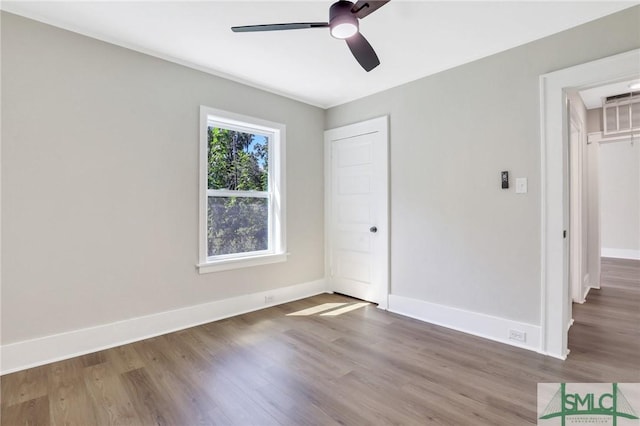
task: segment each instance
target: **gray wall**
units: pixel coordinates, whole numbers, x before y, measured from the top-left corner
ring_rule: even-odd
[[[540,321],[540,200],[539,75],[640,47],[640,7],[636,7],[552,36],[362,99],[327,110],[326,129],[386,114],[390,114],[391,246],[391,287],[394,294],[536,324]],[[522,195],[514,193],[514,177],[528,177],[529,193]],[[510,170],[512,187],[508,190],[500,189],[500,170]]]
[[[590,133],[603,131],[603,125],[602,121],[603,117],[603,110],[600,106],[600,108],[596,108],[587,110],[587,131]]]
[[[197,71],[3,12],[2,15],[2,345],[23,340],[323,278],[323,110]],[[199,108],[201,104],[283,123],[287,125],[287,215],[289,260],[285,263],[203,275],[199,275],[194,267],[198,260],[198,142]]]

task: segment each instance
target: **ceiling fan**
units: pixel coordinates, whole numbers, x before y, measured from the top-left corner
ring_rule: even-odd
[[[368,72],[380,64],[378,57],[370,44],[359,31],[359,20],[367,16],[386,4],[390,0],[378,1],[357,1],[354,5],[351,1],[340,0],[331,5],[329,12],[329,22],[313,22],[270,24],[239,26],[231,27],[232,32],[252,32],[320,28],[330,28],[331,35],[338,39],[344,39],[352,53],[361,66]]]

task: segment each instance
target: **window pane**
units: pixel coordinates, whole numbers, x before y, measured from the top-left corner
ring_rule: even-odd
[[[632,128],[640,128],[640,102],[635,102],[631,104],[632,114],[632,120],[631,124]]]
[[[264,198],[230,197],[208,197],[208,256],[214,256],[228,254],[267,250],[268,246],[268,199]]]
[[[208,189],[240,190],[249,191],[253,190],[268,191],[268,138],[262,135],[246,133],[215,127],[208,127]]]
[[[618,109],[619,123],[618,130],[622,131],[625,130],[630,130],[630,105],[626,104],[627,105],[620,105]]]
[[[611,107],[605,108],[605,128],[606,132],[604,133],[610,132],[614,132],[618,130],[617,121],[617,107]]]

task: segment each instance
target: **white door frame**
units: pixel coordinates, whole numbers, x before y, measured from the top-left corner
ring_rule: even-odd
[[[386,206],[383,217],[378,218],[376,238],[381,240],[381,245],[384,249],[380,256],[386,260],[380,265],[381,281],[375,293],[379,295],[375,301],[380,309],[388,309],[388,302],[390,290],[390,252],[389,248],[390,240],[389,199],[389,154],[388,115],[332,129],[325,131],[324,162],[325,184],[325,276],[328,282],[330,275],[331,224],[332,204],[332,144],[327,132],[348,132],[351,136],[376,132],[381,132],[384,136],[384,148],[385,156],[384,169],[378,172],[382,175],[378,177],[381,191],[379,195]],[[334,290],[329,287],[329,291]]]
[[[565,254],[563,231],[567,229],[564,219],[565,210],[567,206],[567,196],[564,192],[563,150],[568,144],[567,89],[583,89],[632,78],[640,73],[640,48],[628,52],[546,74],[540,76],[541,164],[541,352],[565,360],[568,352],[568,333],[566,320],[568,301],[568,275],[563,262]]]

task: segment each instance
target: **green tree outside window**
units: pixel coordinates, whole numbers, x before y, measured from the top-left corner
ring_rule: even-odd
[[[241,132],[217,127],[208,127],[208,189],[226,192],[214,195],[210,192],[208,198],[208,228],[207,232],[208,256],[212,256],[268,250],[269,246],[269,191],[268,164],[269,142],[266,136]],[[242,192],[242,196],[231,196],[228,191]]]

